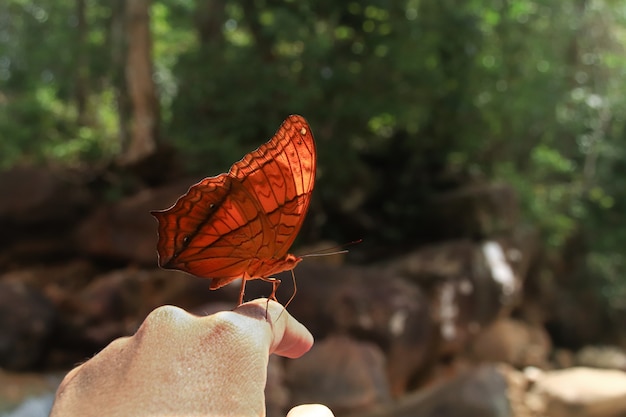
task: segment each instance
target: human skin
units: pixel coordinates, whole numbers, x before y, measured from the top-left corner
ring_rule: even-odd
[[[224,311],[200,318],[172,305],[160,307],[151,312],[133,336],[117,339],[95,356],[67,374],[57,392],[50,417],[100,416],[265,416],[264,393],[269,355],[273,354],[295,359],[307,352],[313,344],[313,336],[277,302],[258,299],[241,305],[233,311]],[[288,417],[333,416],[325,406],[313,404],[296,407],[289,412]]]

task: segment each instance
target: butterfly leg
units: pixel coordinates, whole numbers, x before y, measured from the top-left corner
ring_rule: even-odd
[[[238,305],[240,305],[243,303],[244,295],[245,291],[246,279],[245,277],[242,277],[241,286]]]
[[[277,301],[276,294],[276,292],[281,282],[281,280],[276,278],[264,277],[261,278],[261,280],[272,283],[273,287],[272,292],[268,299],[271,299]]]
[[[271,295],[269,296],[267,300],[266,311],[266,320],[268,317],[268,313],[269,301],[270,299],[278,302],[277,298],[276,297],[276,292],[281,282],[282,281],[276,278],[265,277],[260,279],[267,282],[271,282],[273,287]]]
[[[293,292],[290,298],[285,305],[285,308],[289,305],[294,298],[296,294],[297,290],[297,285],[294,271],[292,268],[291,272],[293,285]]]

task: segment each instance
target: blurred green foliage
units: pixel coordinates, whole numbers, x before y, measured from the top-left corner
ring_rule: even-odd
[[[420,242],[420,209],[430,193],[453,187],[470,178],[508,181],[519,190],[528,220],[539,226],[548,245],[557,250],[574,237],[584,239],[589,254],[584,273],[594,280],[610,302],[625,309],[626,275],[626,177],[621,174],[626,161],[626,53],[626,6],[617,0],[577,0],[565,3],[546,0],[477,1],[425,0],[340,2],[328,1],[265,0],[257,1],[154,1],[151,8],[155,78],[160,93],[163,137],[178,149],[189,172],[213,175],[226,170],[232,162],[268,138],[288,113],[299,113],[308,118],[318,141],[319,176],[315,199],[320,211],[345,222],[331,224],[327,232],[341,238],[363,226],[379,241],[400,244]],[[111,160],[122,150],[120,84],[111,25],[115,4],[84,0],[87,26],[78,34],[77,0],[5,0],[0,6],[0,168],[26,162],[76,165]],[[78,79],[88,85],[87,110],[77,108]],[[358,211],[358,226],[351,220]]]

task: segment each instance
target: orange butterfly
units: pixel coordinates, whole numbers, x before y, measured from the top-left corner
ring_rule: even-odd
[[[177,269],[212,280],[210,289],[216,289],[242,277],[239,304],[243,301],[246,280],[260,279],[274,283],[272,299],[279,282],[269,276],[287,270],[291,270],[303,259],[287,253],[300,229],[309,206],[316,173],[316,154],[313,136],[306,120],[298,115],[292,115],[287,118],[269,141],[233,165],[227,174],[206,178],[194,185],[169,209],[150,212],[158,221],[158,242],[159,266],[169,269]]]

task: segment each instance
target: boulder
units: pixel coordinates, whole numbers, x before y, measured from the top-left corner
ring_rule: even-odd
[[[186,191],[193,181],[187,180],[172,185],[156,189],[145,189],[136,194],[114,203],[103,206],[93,212],[79,226],[74,235],[75,244],[84,254],[103,259],[121,262],[132,262],[142,265],[157,265],[157,259],[156,245],[157,241],[157,222],[150,214],[150,210],[157,210],[166,209],[176,202],[177,198]]]
[[[284,358],[274,355],[270,355],[269,360],[267,374],[267,378],[265,390],[266,412],[266,417],[284,417],[286,414],[289,401],[289,397],[290,393],[286,385],[285,381]]]
[[[209,290],[207,280],[194,277],[179,271],[156,269],[145,269],[125,268],[97,275],[83,288],[72,290],[57,288],[53,297],[59,316],[58,330],[54,339],[55,354],[53,358],[56,366],[69,366],[95,353],[116,338],[134,333],[146,316],[155,308],[167,304],[177,305],[189,311],[205,314],[210,307],[207,303],[220,300],[220,293]]]
[[[622,349],[616,346],[586,346],[577,352],[574,359],[578,366],[608,369],[616,369],[626,371],[626,352]]]
[[[49,414],[55,392],[62,379],[62,375],[56,374],[17,373],[0,370],[0,415],[39,417],[45,417]]]
[[[21,265],[31,265],[35,262],[42,261],[46,262],[55,261],[72,253],[74,249],[68,232],[76,221],[84,215],[92,200],[82,178],[72,173],[45,168],[27,167],[18,167],[0,173],[0,224],[0,249],[0,269],[9,270]]]
[[[349,416],[370,417],[412,417],[416,416],[425,417],[455,416],[472,417],[512,417],[513,413],[508,397],[508,379],[499,366],[490,364],[467,370],[451,380],[439,384],[428,389],[416,392],[405,396],[393,403],[380,406],[375,410],[363,413],[350,413]]]
[[[11,230],[32,226],[54,226],[59,223],[69,223],[90,203],[90,197],[83,183],[83,179],[77,175],[73,175],[69,172],[51,170],[47,168],[27,167],[17,167],[7,171],[0,172],[0,216],[0,224],[11,226]],[[5,232],[2,239],[8,238]]]
[[[618,417],[626,415],[626,373],[618,370],[610,370],[577,367],[568,369],[545,372],[536,380],[533,391],[538,394],[544,396],[546,403],[546,415],[553,417]]]
[[[304,261],[295,269],[298,290],[293,300],[287,307],[290,313],[310,330],[316,339],[320,340],[331,334],[350,334],[361,340],[374,343],[383,350],[387,358],[387,373],[394,396],[404,393],[415,376],[433,365],[433,357],[437,356],[438,343],[431,311],[431,302],[418,287],[407,282],[390,271],[377,268],[350,266],[337,267],[313,262]],[[271,284],[257,280],[247,283],[247,299],[269,294]],[[280,274],[282,281],[277,293],[279,301],[286,302],[293,294],[293,285],[290,274]]]
[[[474,360],[482,362],[504,362],[519,368],[530,366],[545,368],[549,366],[548,359],[552,346],[549,336],[544,328],[509,318],[500,318],[480,332],[470,346],[471,355]]]
[[[486,183],[470,185],[435,196],[431,202],[432,222],[438,225],[439,239],[457,239],[461,237],[470,237],[482,239],[492,236],[513,234],[519,222],[520,212],[517,193],[511,185],[503,183]]]
[[[348,411],[363,411],[390,400],[390,391],[385,372],[384,355],[378,347],[370,343],[357,341],[346,336],[331,336],[315,344],[310,352],[297,360],[287,362],[286,377],[291,393],[291,406],[308,403],[321,403],[327,406],[338,415],[343,414]]]
[[[48,349],[50,340],[55,330],[56,316],[53,306],[43,295],[40,291],[20,282],[6,281],[0,281],[0,368],[23,371],[35,368],[41,364]]]
[[[388,263],[386,267],[390,273],[416,285],[429,297],[433,318],[437,324],[441,341],[440,353],[446,355],[455,355],[464,350],[468,342],[485,326],[501,315],[505,314],[512,309],[520,295],[521,279],[514,266],[514,260],[509,258],[516,252],[502,243],[495,241],[475,242],[468,240],[458,240],[425,247]]]

